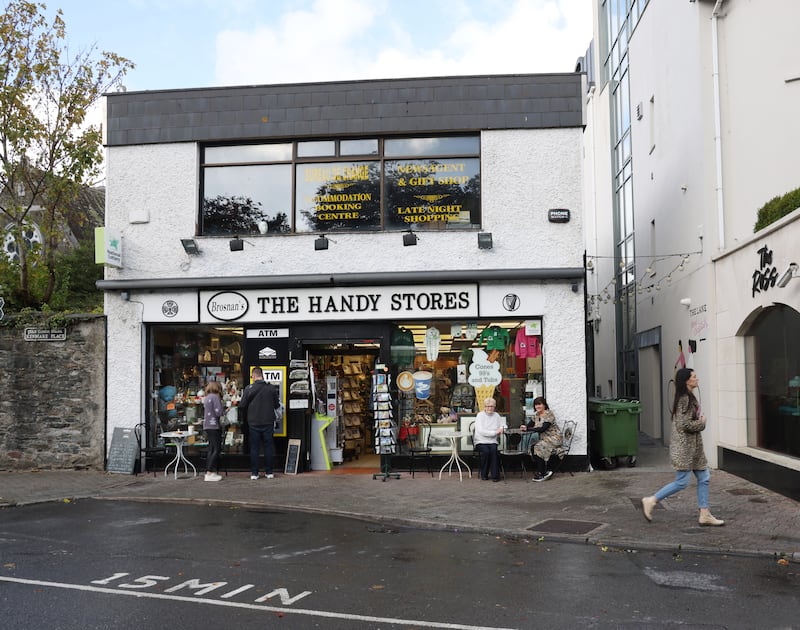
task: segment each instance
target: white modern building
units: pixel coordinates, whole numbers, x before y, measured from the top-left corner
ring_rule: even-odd
[[[769,200],[800,187],[796,148],[800,142],[800,67],[794,35],[800,16],[800,4],[791,0],[753,2],[742,0],[597,0],[594,4],[594,42],[581,63],[588,77],[585,147],[588,320],[592,323],[593,373],[591,385],[596,395],[630,397],[642,400],[641,430],[668,443],[674,370],[681,366],[694,367],[699,377],[702,408],[710,419],[704,440],[711,465],[740,475],[798,499],[800,484],[800,287],[796,264],[800,255],[800,209],[754,233],[758,210]]]
[[[586,468],[587,452],[584,262],[584,216],[581,186],[585,75],[567,74],[457,77],[119,93],[107,95],[107,231],[120,237],[121,255],[102,281],[108,325],[108,430],[145,423],[150,444],[156,444],[160,430],[198,421],[197,396],[209,379],[222,380],[232,402],[247,382],[252,366],[261,366],[281,388],[288,414],[276,432],[279,454],[286,454],[289,439],[301,440],[299,469],[323,467],[375,452],[377,420],[391,419],[395,425],[431,422],[467,433],[481,394],[495,391],[511,424],[523,422],[535,394],[545,394],[558,417],[578,424],[570,456],[573,465]],[[246,436],[233,413],[225,444],[246,468]],[[424,398],[403,384],[419,373],[430,375],[431,394]],[[445,455],[450,447],[433,431],[432,448]],[[475,381],[484,352],[491,378]],[[325,415],[337,418],[330,427],[315,424]],[[374,378],[389,375],[388,392]]]

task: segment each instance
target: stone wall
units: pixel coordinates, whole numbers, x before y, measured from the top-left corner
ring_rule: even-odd
[[[106,399],[106,371],[105,316],[71,316],[66,322],[66,341],[25,341],[25,327],[0,327],[0,448],[0,470],[61,469],[83,469],[104,470]]]

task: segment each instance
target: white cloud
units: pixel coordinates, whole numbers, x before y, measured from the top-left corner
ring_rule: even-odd
[[[588,0],[520,0],[500,2],[437,2],[377,0],[315,0],[308,9],[288,11],[274,18],[275,24],[255,24],[249,29],[226,30],[218,33],[216,44],[216,85],[231,85],[330,81],[354,79],[449,75],[552,72],[573,71],[575,61],[585,50],[591,38],[592,9]]]

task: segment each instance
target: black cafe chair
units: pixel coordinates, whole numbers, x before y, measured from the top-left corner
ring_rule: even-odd
[[[146,473],[148,464],[152,469],[153,475],[156,476],[157,470],[151,466],[154,458],[167,455],[167,447],[163,445],[149,446],[146,442],[147,435],[145,422],[141,422],[135,426],[134,430],[135,438],[139,446],[140,451],[139,456],[139,472]]]
[[[475,433],[475,421],[472,421],[469,426],[468,432],[469,434],[468,440],[472,445],[472,450],[473,454],[472,458],[472,462],[474,462],[476,467],[476,472],[480,475],[482,459],[482,451],[478,448],[474,438],[475,438],[474,431]]]
[[[429,444],[431,429],[430,423],[426,422],[417,422],[418,431],[417,435],[409,435],[409,471],[414,479],[417,459],[424,459],[429,473],[433,476],[432,463],[432,449]]]
[[[523,437],[519,430],[511,432],[507,430],[503,434],[501,441],[501,447],[499,451],[500,466],[504,479],[506,475],[506,470],[510,471],[514,468],[518,468],[521,476],[524,477],[526,472],[525,459],[527,453],[522,449]]]

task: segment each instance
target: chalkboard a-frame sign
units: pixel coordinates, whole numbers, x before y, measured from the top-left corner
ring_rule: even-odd
[[[284,473],[295,475],[298,471],[298,464],[300,453],[301,439],[289,439],[288,444],[287,453]]]
[[[133,428],[114,428],[112,437],[112,441],[107,460],[107,471],[115,473],[133,474],[134,469],[139,452],[139,445]]]

